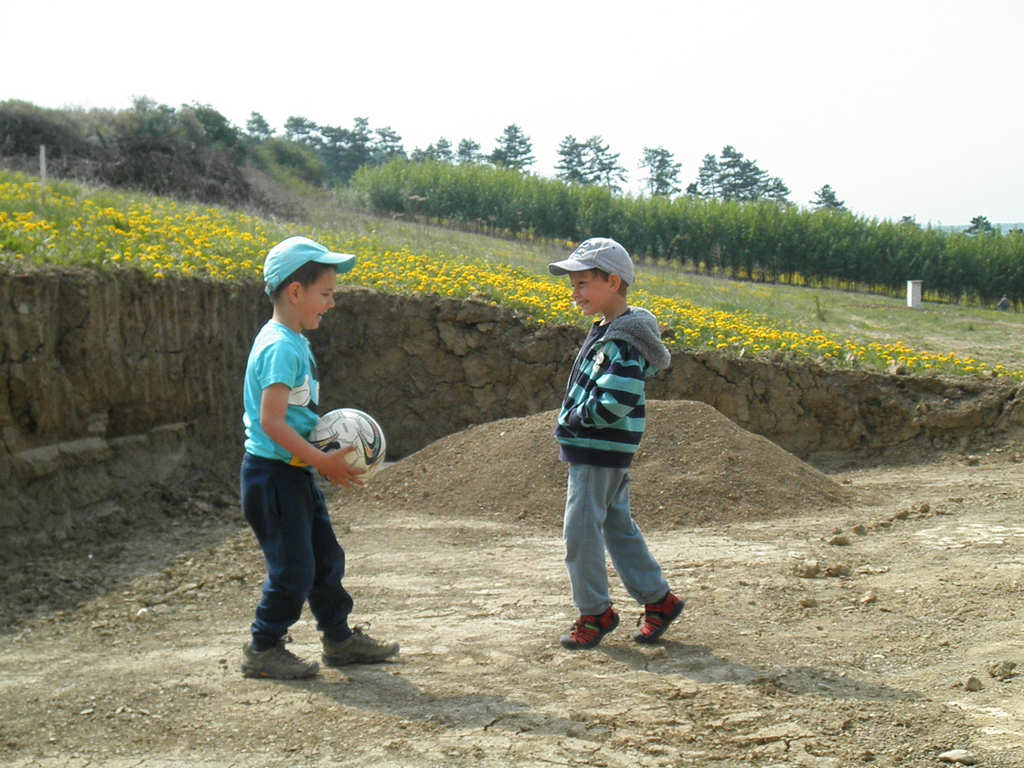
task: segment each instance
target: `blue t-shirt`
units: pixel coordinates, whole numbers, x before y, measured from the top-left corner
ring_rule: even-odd
[[[259,331],[254,341],[248,358],[243,388],[244,412],[243,421],[246,433],[245,448],[247,452],[264,458],[275,459],[290,463],[293,457],[267,436],[260,426],[260,408],[263,390],[274,384],[285,384],[290,390],[285,420],[300,436],[307,437],[319,418],[313,408],[318,404],[319,388],[316,378],[316,365],[308,338],[271,319]]]

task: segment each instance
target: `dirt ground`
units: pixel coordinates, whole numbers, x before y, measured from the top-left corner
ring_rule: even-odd
[[[550,413],[480,426],[450,436],[384,469],[365,490],[330,492],[331,512],[349,561],[346,585],[356,598],[355,622],[371,622],[370,634],[402,643],[394,662],[326,670],[312,680],[279,682],[242,678],[237,665],[263,577],[261,556],[229,487],[163,503],[173,514],[142,515],[138,526],[28,557],[9,552],[3,571],[0,660],[0,761],[9,766],[553,766],[939,766],[960,763],[1005,768],[1024,766],[1024,500],[1024,447],[1010,437],[969,454],[907,454],[851,463],[847,456],[807,464],[697,403],[651,403],[649,431],[633,471],[635,514],[686,611],[657,647],[639,647],[630,638],[639,609],[611,578],[623,625],[593,651],[565,652],[557,640],[574,619],[559,539],[565,470],[554,458]],[[319,656],[317,635],[308,610],[291,633],[299,655]]]

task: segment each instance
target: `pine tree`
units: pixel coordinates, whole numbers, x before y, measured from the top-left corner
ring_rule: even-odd
[[[449,163],[453,162],[454,156],[450,142],[446,138],[442,137],[434,144],[430,144],[425,149],[415,148],[409,158],[416,162],[427,161],[442,162]]]
[[[559,161],[556,165],[556,177],[567,183],[575,183],[585,185],[591,183],[587,171],[587,161],[586,144],[578,142],[573,135],[567,135],[562,140],[558,148]]]
[[[449,163],[453,162],[454,156],[452,146],[450,141],[444,137],[440,137],[435,146],[435,158],[440,162],[444,162]]]
[[[352,130],[350,132],[350,141],[348,167],[346,181],[361,167],[372,162],[374,150],[373,143],[373,132],[370,128],[368,118],[354,118]]]
[[[996,232],[995,228],[984,215],[979,215],[972,218],[969,227],[965,230],[965,234],[972,236],[979,235],[986,235]]]
[[[301,116],[290,116],[285,122],[284,126],[285,136],[286,140],[310,146],[318,146],[320,142],[319,131],[319,127],[313,122]]]
[[[763,186],[760,195],[758,199],[762,199],[774,201],[780,203],[789,204],[788,198],[791,192],[787,185],[778,177],[770,177]]]
[[[250,137],[259,141],[268,139],[273,135],[273,131],[267,121],[259,112],[252,111],[249,119],[246,123],[246,131]]]
[[[359,168],[370,163],[372,159],[372,132],[369,126],[368,118],[356,118],[351,129],[332,126],[320,126],[318,130],[320,139],[317,149],[318,154],[326,169],[329,180],[343,184],[348,182]]]
[[[782,203],[788,203],[789,189],[780,177],[771,177],[752,160],[748,159],[731,145],[725,145],[719,158],[709,154],[705,156],[696,181],[687,187],[687,194],[708,199],[745,201],[770,200]]]
[[[586,141],[587,167],[587,176],[591,184],[600,184],[614,192],[622,191],[618,183],[625,183],[627,177],[626,170],[619,162],[620,153],[611,153],[609,145],[603,143],[603,139],[599,136],[593,136]]]
[[[397,158],[405,158],[406,154],[400,135],[388,126],[374,130],[376,137],[371,146],[371,158],[373,163],[382,164]]]
[[[468,138],[465,138],[460,141],[456,154],[456,158],[459,164],[468,164],[466,165],[479,164],[483,159],[480,144]]]
[[[534,157],[531,153],[532,145],[528,138],[516,124],[511,124],[504,129],[502,136],[498,138],[497,144],[488,159],[496,166],[523,172],[534,162]]]
[[[731,145],[727,145],[722,151],[719,163],[719,177],[718,182],[721,193],[722,199],[727,200],[749,201],[759,199],[763,190],[768,182],[767,173],[761,169],[752,161],[748,159]]]
[[[843,211],[847,210],[844,201],[839,200],[835,192],[829,184],[825,184],[820,189],[815,192],[815,198],[811,201],[811,205],[817,210],[828,210]]]
[[[675,161],[673,155],[667,150],[661,147],[652,149],[644,146],[641,167],[648,169],[647,187],[651,195],[669,197],[679,192],[679,175],[681,164]]]
[[[719,170],[717,158],[712,154],[706,154],[703,159],[702,164],[698,172],[698,179],[686,188],[687,195],[708,199],[720,199],[720,192],[718,184]]]
[[[330,126],[323,126],[318,129],[321,139],[318,148],[317,153],[324,165],[329,180],[345,183],[360,165],[353,163],[350,153],[352,145],[352,135],[348,129]]]

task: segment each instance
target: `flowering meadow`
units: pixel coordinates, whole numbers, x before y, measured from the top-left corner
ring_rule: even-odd
[[[297,232],[308,234],[334,250],[356,254],[358,264],[343,280],[384,292],[424,293],[463,298],[474,297],[518,311],[527,321],[540,325],[584,323],[571,300],[566,280],[483,258],[468,258],[455,254],[423,254],[385,248],[377,239],[275,223],[228,210],[103,190],[89,190],[67,183],[48,185],[42,202],[39,182],[24,175],[0,171],[0,263],[84,265],[107,270],[138,269],[158,280],[173,274],[232,281],[260,281],[264,255],[275,242]],[[638,289],[630,293],[630,303],[650,309],[674,334],[675,344],[685,348],[722,350],[732,354],[818,361],[844,367],[883,369],[896,364],[908,371],[966,375],[984,373],[1024,380],[1024,372],[955,356],[916,351],[899,342],[863,343],[833,337],[821,331],[786,328],[743,311],[730,312],[698,306],[687,300]]]

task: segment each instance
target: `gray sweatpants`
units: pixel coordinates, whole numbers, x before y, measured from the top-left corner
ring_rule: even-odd
[[[644,538],[631,515],[629,500],[629,468],[614,468],[570,463],[563,528],[563,538],[566,552],[565,561],[571,585],[573,602],[582,615],[600,615],[610,606],[610,602],[605,553],[607,549],[615,569],[629,594],[640,604],[654,603],[670,590],[658,563],[649,551]]]

